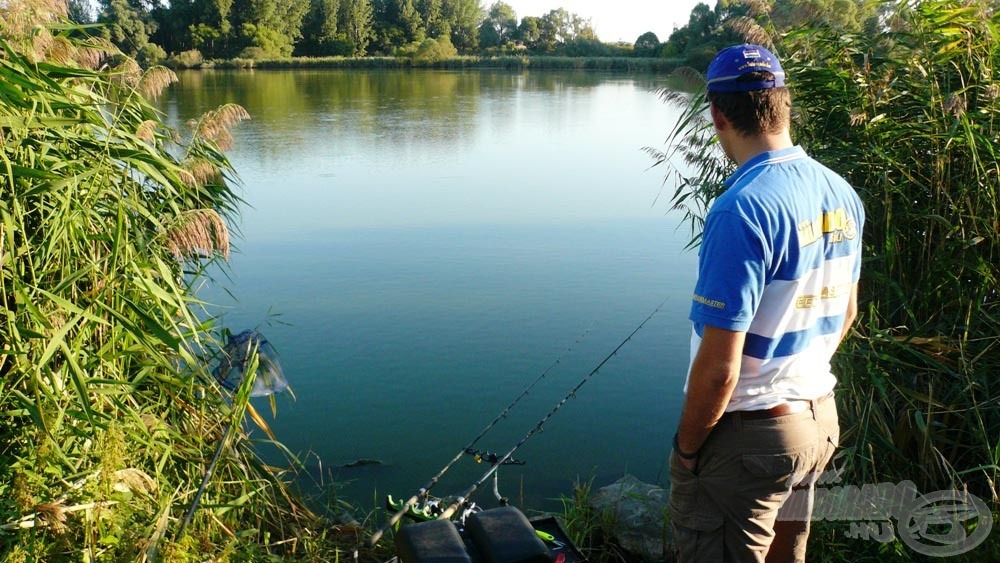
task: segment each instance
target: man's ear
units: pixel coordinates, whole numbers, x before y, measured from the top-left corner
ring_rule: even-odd
[[[719,131],[726,130],[729,126],[729,122],[723,113],[719,110],[715,104],[710,102],[710,112],[714,126]]]

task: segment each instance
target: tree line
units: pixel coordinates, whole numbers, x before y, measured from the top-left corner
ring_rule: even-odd
[[[500,0],[486,8],[479,0],[99,0],[94,14],[88,13],[88,0],[70,0],[71,17],[77,21],[103,23],[102,33],[122,51],[145,64],[159,63],[169,54],[195,60],[243,58],[252,59],[336,56],[397,56],[428,52],[441,59],[461,54],[536,54],[578,56],[626,56],[667,58],[702,71],[718,49],[741,40],[743,29],[764,3],[774,29],[787,30],[812,22],[849,32],[877,29],[879,14],[876,4],[862,0],[718,0],[713,8],[702,2],[693,9],[686,25],[676,28],[663,43],[652,31],[641,34],[632,44],[601,42],[589,20],[560,7],[540,16],[519,17],[510,5]]]
[[[561,8],[539,16],[525,16],[519,20],[511,5],[498,1],[486,9],[476,0],[99,0],[95,14],[87,14],[86,0],[71,0],[71,16],[78,22],[95,21],[103,25],[103,34],[125,53],[143,62],[157,62],[167,55],[195,51],[206,58],[284,58],[292,56],[348,56],[397,55],[422,48],[435,47],[447,55],[526,52],[550,54],[612,54],[598,39],[589,20]]]

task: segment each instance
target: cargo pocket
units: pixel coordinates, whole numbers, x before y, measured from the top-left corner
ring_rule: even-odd
[[[673,536],[673,550],[677,561],[681,563],[708,561],[721,561],[723,556],[723,516],[705,493],[697,475],[693,473],[681,464],[675,452],[672,452],[670,459],[670,481],[669,514]]]

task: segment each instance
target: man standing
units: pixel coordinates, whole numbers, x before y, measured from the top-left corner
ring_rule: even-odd
[[[693,323],[692,358],[685,389],[686,397],[670,460],[670,513],[677,555],[680,562],[749,561],[804,562],[815,482],[837,447],[839,432],[830,359],[856,317],[864,210],[856,193],[846,181],[805,154],[790,137],[790,97],[779,60],[764,47],[741,44],[721,51],[708,68],[707,87],[712,120],[722,149],[738,166],[706,217],[699,255],[699,273],[690,314]]]

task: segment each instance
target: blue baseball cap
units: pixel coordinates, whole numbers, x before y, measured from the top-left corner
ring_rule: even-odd
[[[785,86],[785,75],[776,56],[765,48],[757,45],[743,44],[726,48],[719,52],[709,66],[707,73],[707,88],[709,92],[728,93],[753,91]],[[742,78],[745,74],[763,71],[771,73],[774,80],[748,80]]]

